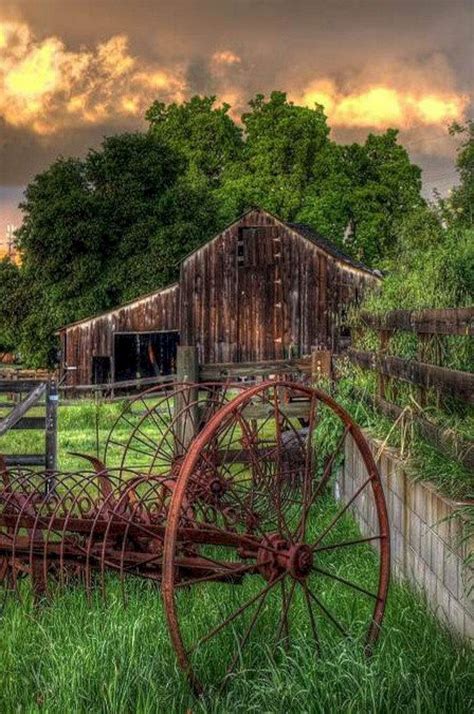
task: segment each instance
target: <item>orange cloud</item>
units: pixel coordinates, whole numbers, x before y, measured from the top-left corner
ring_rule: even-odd
[[[154,99],[182,102],[193,92],[185,80],[185,67],[178,65],[168,66],[147,62],[131,54],[126,35],[117,35],[91,48],[69,51],[61,39],[53,36],[37,40],[26,23],[13,21],[0,22],[0,115],[9,125],[27,128],[40,135],[49,135],[65,128],[143,116],[146,109]],[[428,66],[400,66],[371,68],[371,75],[363,74],[353,89],[342,91],[331,78],[322,78],[312,81],[301,90],[290,94],[290,98],[297,103],[312,107],[316,103],[324,105],[331,126],[353,128],[385,128],[391,125],[406,130],[419,126],[434,126],[463,119],[469,98],[450,89],[454,86],[449,68],[441,57],[435,57]],[[245,107],[247,98],[243,80],[244,66],[242,58],[231,49],[222,49],[213,53],[209,58],[214,93],[232,105],[231,115],[238,121],[238,115]],[[290,82],[282,79],[282,86],[298,86],[296,81]],[[390,82],[378,82],[377,75],[390,77]]]
[[[0,114],[9,125],[29,128],[38,134],[51,134],[65,127],[88,123],[101,123],[119,116],[142,116],[145,110],[157,96],[167,101],[183,101],[185,85],[181,69],[151,66],[130,55],[127,36],[117,35],[89,50],[70,52],[59,38],[53,36],[38,41],[24,22],[0,22]]]
[[[231,65],[240,64],[242,60],[237,54],[230,50],[221,50],[223,51],[218,51],[213,54],[211,59],[214,64],[221,65]]]
[[[416,126],[438,125],[456,120],[462,120],[469,101],[467,96],[445,91],[431,92],[427,89],[405,91],[382,84],[376,84],[359,90],[347,93],[339,92],[334,81],[325,79],[311,82],[300,95],[292,97],[296,103],[312,107],[316,104],[323,105],[328,116],[330,125],[335,127],[364,128],[375,128],[382,129],[391,126],[407,129]]]

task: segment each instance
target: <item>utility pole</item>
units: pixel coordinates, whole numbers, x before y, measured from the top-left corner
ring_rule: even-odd
[[[14,242],[14,233],[16,229],[16,226],[12,224],[7,224],[6,231],[7,254],[10,259],[13,259],[15,255]]]

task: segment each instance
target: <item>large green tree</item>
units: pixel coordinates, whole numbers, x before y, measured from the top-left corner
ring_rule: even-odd
[[[474,232],[471,213],[474,196],[474,124],[470,123],[463,126],[453,126],[450,132],[463,134],[456,163],[459,179],[459,183],[447,198],[438,198],[434,204],[418,203],[410,204],[399,212],[394,227],[397,237],[395,247],[386,253],[386,263],[388,270],[381,290],[369,298],[368,307],[382,311],[398,308],[409,308],[451,307],[471,305],[474,292]]]
[[[23,293],[23,282],[21,277],[20,268],[8,258],[5,258],[0,261],[0,352],[5,352],[14,351],[18,344],[18,332],[26,313],[25,297]]]
[[[191,182],[185,174],[185,160],[160,138],[150,133],[121,134],[106,139],[99,150],[90,151],[85,159],[59,159],[46,171],[36,177],[27,188],[22,206],[24,221],[17,234],[17,245],[22,258],[21,277],[31,297],[29,310],[20,333],[19,346],[28,363],[43,364],[50,356],[53,332],[60,325],[115,305],[125,300],[163,285],[176,277],[178,260],[216,227],[215,208],[207,187],[198,180]]]
[[[257,205],[271,211],[288,220],[295,219],[304,199],[308,185],[316,176],[324,174],[326,165],[329,161],[332,147],[328,139],[329,131],[322,107],[311,109],[294,105],[283,92],[273,92],[267,102],[264,95],[258,95],[249,103],[250,111],[242,115],[245,141],[244,147],[239,160],[228,166],[224,174],[219,197],[221,216],[224,221],[230,220],[251,205]]]
[[[211,188],[219,187],[223,173],[229,164],[236,162],[240,157],[243,148],[242,129],[236,125],[228,113],[230,108],[228,104],[216,106],[216,96],[205,97],[195,96],[188,101],[180,104],[174,103],[167,105],[157,101],[152,104],[146,114],[146,118],[149,122],[149,130],[152,135],[159,138],[177,154],[182,156],[186,162],[187,171],[191,180],[207,179]]]
[[[336,148],[326,166],[326,174],[311,184],[306,192],[304,204],[298,217],[308,222],[339,244],[344,244],[347,251],[370,266],[381,268],[389,257],[395,254],[399,238],[398,227],[401,218],[417,210],[426,204],[421,196],[421,170],[411,162],[406,150],[398,142],[398,132],[392,128],[380,135],[370,134],[363,145],[355,144]]]

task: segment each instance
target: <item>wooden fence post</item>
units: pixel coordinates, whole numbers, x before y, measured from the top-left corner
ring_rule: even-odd
[[[45,463],[47,472],[53,472],[57,470],[57,414],[59,395],[56,381],[53,379],[48,382],[46,393],[46,424],[45,437],[46,441],[45,448]],[[54,491],[54,477],[52,476],[47,478],[46,489],[48,493]]]
[[[199,389],[197,387],[177,394],[175,398],[175,415],[180,415],[176,429],[179,436],[177,447],[181,456],[186,451],[196,432],[198,424],[198,407],[197,402]],[[198,383],[199,379],[199,368],[197,347],[193,346],[178,346],[177,351],[177,373],[176,378],[178,383]],[[194,406],[189,406],[194,403]]]
[[[429,358],[428,355],[429,347],[431,343],[432,339],[432,335],[423,333],[417,335],[418,343],[418,352],[417,350],[418,361],[423,363],[427,362]],[[427,405],[427,391],[422,385],[418,389],[418,395],[420,406],[424,409]]]
[[[386,399],[386,388],[388,384],[389,380],[382,372],[381,368],[379,368],[378,375],[378,380],[377,389],[378,397],[382,399]],[[379,339],[380,337],[379,356],[385,357],[386,352],[390,337],[390,332],[386,330],[380,330]]]
[[[321,380],[322,379],[332,379],[332,352],[328,350],[321,350],[313,347],[311,354],[311,378],[313,383]]]

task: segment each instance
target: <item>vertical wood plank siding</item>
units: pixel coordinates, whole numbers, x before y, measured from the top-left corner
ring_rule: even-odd
[[[177,284],[158,292],[149,295],[104,314],[67,327],[60,334],[65,364],[78,368],[68,374],[67,384],[90,384],[92,380],[92,356],[113,356],[114,333],[119,332],[141,332],[165,330],[179,330],[178,312],[179,308],[179,288]]]
[[[358,303],[366,286],[376,284],[379,280],[369,273],[342,262],[263,211],[252,211],[187,258],[181,267],[181,344],[197,344],[200,362],[226,362],[286,358],[291,352],[301,355],[310,353],[312,348],[337,350],[339,346],[339,326],[346,307]],[[239,229],[247,227],[266,229],[245,232],[244,261],[239,265],[237,258]]]
[[[340,345],[339,332],[340,323],[348,307],[359,302],[366,287],[376,285],[379,279],[370,272],[345,262],[310,240],[290,225],[283,224],[265,211],[254,209],[185,259],[181,265],[179,284],[144,297],[103,315],[68,326],[60,332],[66,362],[79,368],[67,377],[70,384],[91,383],[92,356],[113,356],[113,333],[123,331],[179,330],[181,345],[197,345],[200,363],[245,361],[286,358],[310,353],[313,348],[338,350]]]

